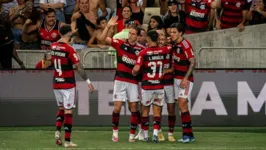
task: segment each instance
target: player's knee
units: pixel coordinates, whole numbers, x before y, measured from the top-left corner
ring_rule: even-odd
[[[121,110],[121,107],[115,107],[113,111],[115,111],[113,112],[119,114]]]
[[[129,106],[129,110],[132,112],[137,112],[138,110],[138,104],[136,103],[130,103]]]
[[[167,104],[168,115],[173,116],[175,115],[175,103],[171,104],[173,103],[169,104]]]
[[[72,114],[73,110],[72,112],[72,109],[67,109],[69,110],[65,110],[65,114]]]
[[[186,98],[179,98],[178,101],[178,106],[181,112],[187,112],[188,110],[188,102]]]

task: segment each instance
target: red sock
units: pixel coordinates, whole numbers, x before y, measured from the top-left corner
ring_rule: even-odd
[[[70,142],[72,127],[73,118],[72,120],[72,114],[65,114],[65,120],[64,124],[65,134],[65,141],[66,141]]]
[[[176,119],[176,116],[169,116],[168,114],[168,124],[169,130],[168,131],[169,133],[173,133],[174,132],[174,128]]]
[[[113,111],[112,116],[113,131],[114,130],[118,130],[118,127],[120,118],[120,114],[118,113],[114,113]]]
[[[130,134],[135,134],[139,120],[137,112],[132,112],[131,115],[130,120],[131,124],[130,129]]]
[[[142,124],[142,129],[144,130],[148,130],[149,128],[149,117],[143,117],[141,118]]]
[[[58,110],[57,114],[56,115],[56,129],[57,131],[61,131],[61,128],[64,121],[64,110]]]
[[[161,117],[154,117],[153,120],[153,129],[155,129],[160,130],[161,121]]]
[[[182,124],[183,136],[194,136],[192,130],[191,120],[191,116],[189,112],[190,111],[182,113],[181,114],[181,120]]]

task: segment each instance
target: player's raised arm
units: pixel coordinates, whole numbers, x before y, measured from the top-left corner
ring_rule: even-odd
[[[100,40],[103,41],[105,40],[107,44],[108,43],[110,45],[112,41],[112,38],[108,37],[107,36],[110,29],[111,28],[116,25],[117,25],[118,16],[114,16],[116,17],[112,17],[109,21],[107,25],[102,33],[100,37]]]

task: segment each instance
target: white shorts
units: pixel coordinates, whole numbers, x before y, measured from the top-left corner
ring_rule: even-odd
[[[190,100],[190,97],[193,86],[193,82],[188,81],[190,82],[189,83],[187,87],[186,88],[186,89],[179,88],[179,86],[182,80],[180,79],[174,79],[174,85],[175,99],[181,98],[185,98],[189,100]]]
[[[174,87],[175,86],[164,86],[165,96],[165,102],[170,104],[171,103],[175,103]]]
[[[75,108],[76,102],[76,88],[73,88],[69,89],[54,89],[54,92],[57,103],[59,107],[63,107],[62,106],[66,109],[70,109]]]
[[[150,106],[152,104],[159,106],[163,106],[164,102],[164,89],[154,90],[146,90],[142,89],[142,99],[141,103],[145,106]]]
[[[136,84],[120,81],[115,80],[114,83],[113,100],[114,101],[124,101],[124,102],[128,100],[130,102],[139,102],[139,88],[138,84]]]

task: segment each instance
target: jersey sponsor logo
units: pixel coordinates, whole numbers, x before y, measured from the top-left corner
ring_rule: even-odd
[[[122,56],[122,61],[128,64],[135,65],[136,61],[136,60],[131,59],[125,55]]]
[[[150,55],[149,60],[154,60],[152,61],[157,60],[163,60],[164,58],[164,56],[160,55],[162,56],[151,56]]]
[[[195,11],[191,11],[190,16],[199,17],[200,18],[204,18],[205,16],[205,14],[204,13],[200,13]]]
[[[63,78],[56,78],[54,79],[58,82],[65,82],[65,79]]]
[[[160,81],[158,80],[149,80],[147,81],[153,84],[160,84]]]

